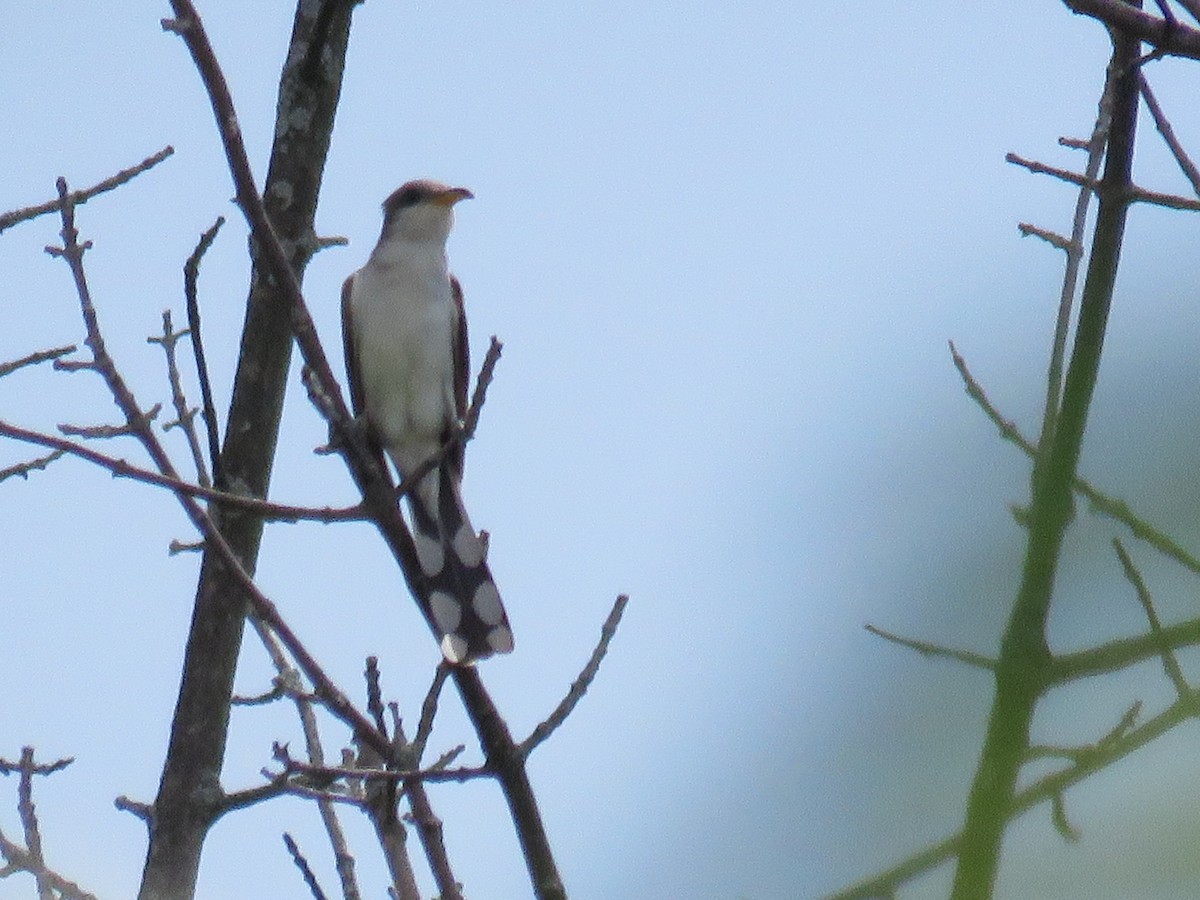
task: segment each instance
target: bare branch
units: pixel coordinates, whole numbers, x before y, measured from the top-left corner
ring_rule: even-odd
[[[422,778],[408,777],[402,783],[421,845],[434,877],[441,900],[463,900],[459,882],[454,874],[445,845],[443,821],[435,814]],[[418,769],[424,746],[409,743],[397,714],[394,732],[398,745],[397,762],[401,768]],[[462,744],[443,755],[430,767],[429,771],[444,771],[465,749]],[[431,695],[427,695],[422,715],[424,719]],[[435,675],[434,687],[439,687],[439,679]],[[438,666],[439,675],[444,670],[445,666]],[[399,891],[400,896],[404,897],[404,891]]]
[[[96,195],[114,189],[161,162],[175,152],[170,145],[133,166],[123,170],[89,188],[74,192],[67,198],[72,205],[82,205]],[[16,224],[42,215],[60,210],[64,201],[61,195],[59,199],[34,206],[11,211],[0,215],[0,233]]]
[[[527,756],[563,724],[585,694],[596,676],[620,621],[628,601],[628,595],[619,595],[602,627],[601,636],[587,663],[562,700],[548,718],[537,725],[528,737],[517,746],[522,755]]]
[[[31,747],[25,747],[22,752],[20,778],[18,792],[18,812],[22,825],[26,846],[33,866],[32,872],[37,883],[39,895],[43,900],[53,900],[52,890],[45,878],[46,868],[41,843],[41,838],[34,805],[32,799],[32,779],[33,751]]]
[[[250,243],[252,268],[239,354],[215,482],[222,488],[261,499],[268,496],[291,352],[292,290],[312,257],[313,217],[340,91],[352,6],[340,3],[331,23],[320,81],[305,85],[297,75],[300,55],[309,42],[318,3],[297,3],[290,47],[278,84],[274,136],[264,189],[255,196],[268,228],[252,229]],[[209,826],[206,788],[219,774],[225,753],[228,719],[223,715],[233,691],[233,675],[243,643],[245,599],[240,575],[225,564],[227,548],[248,573],[254,570],[261,546],[263,519],[222,503],[210,510],[227,547],[206,546],[166,759],[155,806],[162,809],[152,833],[141,890],[144,897],[182,895],[194,890],[203,838]],[[239,131],[231,102],[216,113],[225,136]],[[203,30],[193,7],[176,7],[176,15]],[[208,74],[216,69],[210,46],[201,51]],[[277,277],[282,256],[285,275]]]
[[[165,488],[177,494],[199,498],[246,510],[260,516],[265,520],[283,522],[315,521],[328,523],[342,521],[360,521],[366,518],[361,506],[341,508],[313,508],[281,504],[201,486],[136,466],[123,459],[100,453],[80,444],[50,435],[25,429],[0,420],[0,435],[27,443],[52,448],[58,453],[76,456],[109,471],[116,477],[125,477],[148,484]]]
[[[0,758],[0,775],[8,775],[14,773],[48,776],[64,769],[74,763],[74,757],[62,758],[51,763],[34,763],[32,759],[32,748],[25,748],[29,750],[28,761],[24,750],[21,761],[16,763]]]
[[[1169,647],[1176,650],[1200,644],[1200,619],[1194,618],[1183,622],[1162,627],[1161,632],[1117,639],[1088,649],[1055,656],[1049,666],[1048,683],[1057,684],[1112,672],[1135,665],[1148,659],[1161,656],[1163,647]]]
[[[436,883],[440,900],[463,900],[460,885],[454,874],[445,845],[443,822],[435,813],[421,780],[406,779],[404,784],[411,811],[411,816]]]
[[[239,809],[244,809],[259,803],[274,799],[285,794],[294,793],[294,786],[281,776],[274,776],[268,783],[237,791],[226,793],[221,799],[220,806],[221,812],[228,812]]]
[[[105,425],[83,426],[67,424],[60,424],[58,428],[62,434],[102,440],[131,436],[138,437],[148,429],[161,410],[161,404],[155,404],[151,409],[145,412],[139,412],[127,422],[119,425]]]
[[[496,774],[486,766],[465,766],[452,768],[438,764],[422,769],[401,770],[397,769],[368,768],[356,766],[319,766],[306,763],[291,758],[286,753],[286,748],[275,755],[283,767],[282,771],[273,777],[285,776],[289,777],[296,776],[311,783],[329,784],[342,779],[356,779],[366,781],[399,782],[411,779],[430,782],[463,782],[492,777]],[[450,751],[439,760],[452,759],[459,755],[463,748],[459,746]]]
[[[295,705],[305,740],[305,747],[310,765],[324,765],[325,759],[314,707],[319,698],[305,692],[299,672],[292,667],[285,651],[268,626],[256,617],[251,616],[250,622],[271,659],[276,671],[273,689],[268,695],[288,696]],[[333,801],[326,797],[316,797],[316,803],[334,856],[335,866],[342,888],[343,900],[358,900],[361,896],[355,873],[355,860],[350,851]],[[287,789],[286,778],[281,778],[268,785],[267,790],[276,785],[281,791]],[[270,796],[252,797],[255,788],[241,794],[252,803]],[[236,804],[238,797],[229,797],[228,802]]]
[[[372,824],[391,879],[388,895],[403,900],[420,900],[412,860],[408,848],[408,832],[398,813],[399,786],[395,779],[374,780],[350,776],[345,779],[349,791],[360,800],[360,807]],[[398,710],[395,704],[389,704],[393,718],[392,742],[393,750],[390,757],[382,757],[371,747],[359,745],[357,758],[343,759],[351,769],[383,770],[391,765],[398,770],[414,769],[417,764],[413,761],[404,741]],[[386,733],[385,710],[380,694],[378,669],[368,660],[367,674],[370,713],[374,716],[381,731]],[[419,786],[420,782],[406,782]]]
[[[62,450],[55,450],[50,453],[26,462],[15,464],[0,470],[0,483],[12,477],[20,477],[26,480],[31,471],[45,470],[49,464],[60,458],[66,453]]]
[[[494,377],[494,373],[502,353],[503,344],[493,335],[490,340],[489,348],[478,376],[466,417],[463,424],[463,439],[468,440],[474,435],[485,402],[488,389]]]
[[[315,900],[326,900],[326,896],[320,887],[315,875],[291,835],[285,832],[283,836],[283,841],[293,861],[299,870],[314,899]]]
[[[997,660],[973,652],[960,650],[900,636],[869,624],[863,627],[870,633],[886,640],[916,651],[924,656],[952,659],[970,666],[994,672]]]
[[[224,217],[219,216],[211,227],[202,234],[195,248],[184,265],[184,286],[187,315],[198,381],[200,385],[202,405],[209,450],[209,466],[213,476],[213,483],[218,483],[220,451],[218,432],[218,423],[205,354],[203,348],[197,287],[200,265],[204,255],[212,244],[225,221]]]
[[[1018,223],[1018,229],[1023,236],[1032,236],[1040,238],[1054,247],[1065,252],[1070,252],[1073,245],[1070,239],[1059,234],[1028,223]]]
[[[277,677],[271,689],[265,692],[255,695],[234,695],[230,700],[232,706],[257,706],[270,704],[284,698],[288,694],[283,685],[282,679]]]
[[[1064,793],[1060,792],[1053,795],[1051,799],[1052,807],[1052,821],[1056,829],[1065,840],[1072,843],[1078,842],[1082,833],[1070,823],[1066,813]]]
[[[417,741],[409,743],[396,704],[387,704],[393,718],[391,731],[394,750],[385,770],[400,773],[402,790],[408,799],[412,818],[438,888],[439,896],[445,900],[462,900],[459,884],[454,875],[444,843],[443,823],[434,811],[421,778],[405,774],[418,770],[436,707],[437,695],[447,675],[447,665],[438,665],[433,683],[423,703]],[[419,897],[407,848],[407,833],[397,817],[397,780],[368,781],[365,790],[365,809],[375,828],[392,876],[394,894],[403,900]],[[368,656],[365,674],[368,694],[368,708],[382,734],[387,732],[377,658]],[[380,766],[383,761],[363,748],[353,771]],[[430,771],[444,771],[465,748],[461,744],[430,766]],[[347,776],[352,785],[361,780]]]
[[[136,801],[124,795],[120,795],[114,801],[114,806],[119,810],[130,813],[143,821],[149,826],[153,819],[153,809],[151,805],[140,801]]]
[[[1163,637],[1163,628],[1153,604],[1152,598],[1141,574],[1118,537],[1113,539],[1112,543],[1120,561],[1126,578],[1133,585],[1138,599],[1146,615],[1152,635],[1161,641]],[[1192,694],[1192,690],[1186,681],[1179,663],[1170,645],[1164,641],[1161,646],[1161,654],[1164,670],[1174,685],[1180,698],[1184,699]]]
[[[1194,192],[1200,197],[1200,172],[1176,137],[1173,129],[1143,73],[1138,80],[1141,93],[1154,120],[1157,128],[1185,176],[1191,184]]]
[[[1037,780],[1016,794],[1006,816],[1006,820],[1012,820],[1044,801],[1049,800],[1090,775],[1125,758],[1181,723],[1195,717],[1200,711],[1195,696],[1184,700],[1179,700],[1166,710],[1139,727],[1121,731],[1114,729],[1115,736],[1096,745],[1096,752],[1088,754],[1073,765]],[[872,900],[884,896],[891,896],[899,886],[947,861],[959,852],[962,835],[960,831],[950,837],[935,843],[888,869],[829,896],[826,900]],[[1122,722],[1129,716],[1128,711]]]
[[[1118,722],[1096,742],[1082,746],[1032,745],[1029,749],[1028,756],[1030,760],[1048,758],[1063,758],[1075,763],[1085,762],[1130,732],[1136,724],[1143,704],[1136,700],[1122,715]]]
[[[418,761],[423,757],[427,742],[432,732],[441,690],[449,673],[448,663],[443,662],[436,668],[434,678],[422,704],[420,716],[416,733],[412,743],[413,749]]]
[[[349,245],[349,239],[343,236],[330,236],[326,237],[317,237],[313,243],[314,251],[318,251],[336,247],[344,247]]]
[[[366,662],[364,676],[366,681],[368,702],[367,706],[368,712],[373,718],[380,733],[387,734],[387,727],[384,716],[384,707],[380,682],[380,675],[377,656],[368,656]]]
[[[8,839],[0,831],[0,857],[7,861],[6,865],[0,868],[0,879],[19,872],[34,873],[34,862],[27,851]],[[86,891],[82,887],[51,870],[43,870],[45,881],[61,900],[97,900],[96,896]]]
[[[1194,200],[1176,195],[1152,191],[1131,184],[1122,189],[1127,201],[1143,203],[1184,211],[1200,211],[1200,200]],[[1034,174],[1044,174],[1095,191],[1101,190],[1104,184],[1099,180],[1064,169],[1029,160],[1009,152],[1004,159],[1009,162],[1027,169]]]
[[[1070,237],[1065,239],[1055,235],[1062,242],[1057,244],[1066,256],[1049,363],[1047,367],[1046,390],[1042,421],[1037,447],[1049,447],[1056,427],[1060,410],[1063,376],[1072,310],[1074,306],[1083,254],[1088,212],[1092,196],[1092,189],[1081,188],[1076,199]],[[1060,137],[1060,144],[1084,150],[1087,154],[1085,177],[1094,180],[1099,176],[1110,126],[1115,73],[1106,69],[1104,85],[1091,135],[1087,141],[1075,141]],[[1039,232],[1040,236],[1055,243],[1045,232]],[[1039,460],[1035,458],[1034,481]]]
[[[1170,23],[1119,0],[1064,0],[1064,4],[1073,12],[1098,19],[1130,37],[1151,44],[1160,55],[1200,59],[1200,31],[1176,22]]]
[[[3,377],[19,369],[24,367],[58,359],[77,350],[76,344],[48,350],[36,352],[17,360],[5,363],[0,363],[0,377]]]
[[[1092,510],[1116,520],[1127,526],[1133,535],[1176,561],[1195,574],[1200,574],[1200,561],[1166,534],[1133,513],[1125,501],[1108,496],[1078,476],[1073,483],[1074,490],[1088,500]],[[1015,424],[1001,415],[969,370],[954,344],[949,342],[954,364],[963,380],[968,396],[980,407],[999,430],[1003,438],[1012,443],[1033,459],[1037,459],[1037,448],[1025,438]]]
[[[38,769],[34,761],[33,747],[23,747],[19,767],[18,802],[18,812],[21,822],[30,865],[29,872],[35,877],[40,900],[54,900],[53,889],[47,877],[48,873],[42,849],[40,831],[32,798],[32,777]]]
[[[162,336],[147,337],[147,342],[160,345],[163,349],[176,419],[162,425],[165,432],[177,427],[184,432],[192,456],[198,483],[206,487],[211,485],[194,422],[198,410],[188,406],[178,366],[176,348],[179,339],[190,334],[188,329],[174,331],[170,310],[164,310],[162,316]]]

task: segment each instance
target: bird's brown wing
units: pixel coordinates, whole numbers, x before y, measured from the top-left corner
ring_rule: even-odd
[[[453,298],[457,315],[454,336],[453,358],[454,372],[454,398],[457,417],[461,422],[466,416],[468,399],[469,357],[468,333],[463,294],[460,282],[452,274],[450,278]],[[461,443],[451,457],[461,478],[464,466],[465,446]]]
[[[456,328],[454,338],[454,389],[456,412],[460,419],[466,416],[469,372],[469,357],[468,334],[463,295],[461,284],[452,274],[451,281],[452,292],[457,315]]]
[[[352,275],[343,283],[341,307],[343,339],[345,362],[353,412],[356,418],[366,419],[366,407],[362,377],[359,367],[358,355],[355,349],[353,319],[350,300],[354,276]],[[382,471],[388,472],[381,443],[372,426],[366,423],[366,436],[368,445]]]
[[[358,360],[354,344],[353,326],[350,300],[354,275],[350,275],[343,284],[341,302],[342,328],[345,362],[353,411],[356,416],[362,415],[365,405],[364,401],[361,374],[358,368]]]

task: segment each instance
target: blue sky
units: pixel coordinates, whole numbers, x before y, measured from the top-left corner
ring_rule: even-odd
[[[1015,585],[1022,540],[1005,507],[1026,497],[1025,466],[963,395],[945,344],[952,338],[1005,411],[1034,432],[1060,270],[1057,254],[1016,234],[1018,220],[1065,230],[1074,194],[1003,163],[1005,151],[1078,166],[1056,138],[1089,133],[1108,49],[1103,29],[1053,2],[864,4],[408,4],[370,0],[356,11],[346,79],[318,214],[319,231],[351,242],[316,256],[303,287],[330,354],[339,359],[337,291],[377,238],[380,200],[405,179],[426,175],[471,188],[449,247],[467,296],[476,360],[496,333],[506,348],[471,454],[465,493],[475,522],[492,533],[491,559],[517,634],[517,653],[485,664],[484,677],[519,735],[550,711],[585,660],[616,593],[632,595],[626,619],[592,693],[530,766],[561,867],[574,897],[786,898],[818,895],[955,829],[990,697],[987,679],[911,657],[863,633],[864,622],[991,651]],[[166,555],[168,541],[191,536],[171,497],[70,461],[1,489],[0,755],[77,756],[76,765],[38,788],[50,859],[100,896],[131,896],[141,871],[143,828],[110,804],[118,793],[149,801],[160,771],[198,561]],[[218,213],[232,220],[205,262],[200,288],[219,411],[225,411],[247,281],[244,235],[207,103],[182,42],[160,30],[167,4],[18,4],[0,36],[0,117],[7,125],[0,208],[47,200],[60,173],[81,188],[171,143],[177,154],[157,170],[79,210],[92,285],[110,345],[143,402],[165,399],[160,353],[144,342],[168,306],[182,322],[180,266]],[[1184,528],[1196,459],[1179,400],[1194,396],[1196,225],[1181,216],[1136,209],[1084,468]],[[367,526],[271,526],[259,582],[348,690],[357,691],[364,656],[379,654],[388,692],[413,717],[437,653],[382,545]],[[206,849],[199,897],[302,895],[277,835],[292,831],[333,886],[314,810],[282,800],[219,822]],[[0,360],[82,337],[66,268],[43,253],[58,225],[46,217],[0,238]],[[261,185],[292,4],[199,4],[228,77]],[[1142,795],[1171,794],[1141,767],[1136,789],[1094,791],[1081,809],[1084,843],[1063,850],[1042,812],[1014,830],[1002,893],[1024,897],[1050,864],[1083,886],[1127,836],[1106,823]],[[498,791],[484,784],[433,790],[459,876],[473,899],[525,896],[524,872]],[[326,435],[293,375],[272,494],[278,500],[324,506],[354,499],[341,463],[310,452]],[[0,382],[0,417],[31,426],[112,420],[97,380],[44,371]],[[1057,624],[1067,644],[1140,626],[1109,558],[1080,549]],[[297,740],[286,711],[238,711],[225,775],[230,788],[254,784],[275,740]],[[1183,65],[1160,64],[1154,80],[1186,143],[1195,82]],[[1143,184],[1185,190],[1145,126]],[[248,643],[239,689],[256,693],[270,676],[261,650]],[[470,741],[469,729],[448,698],[434,748]],[[363,888],[380,897],[383,876],[356,821]],[[0,827],[16,829],[14,786],[0,782]],[[1112,528],[1081,529],[1102,551]],[[28,455],[4,445],[0,466]],[[0,898],[30,896],[10,880]],[[936,876],[912,896],[939,895]]]

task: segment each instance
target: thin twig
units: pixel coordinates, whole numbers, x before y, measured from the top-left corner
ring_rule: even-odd
[[[984,655],[899,636],[871,624],[863,626],[868,632],[888,641],[915,651],[924,656],[951,659],[982,670],[995,671],[996,661]]]
[[[601,636],[584,668],[570,687],[566,695],[551,714],[534,728],[530,735],[518,745],[519,752],[526,757],[562,725],[586,693],[596,676],[628,603],[628,595],[619,595],[601,629]]]
[[[1126,731],[1105,744],[1095,753],[1060,771],[1044,776],[1016,794],[1005,816],[1006,820],[1013,820],[1042,802],[1049,800],[1096,772],[1113,765],[1185,721],[1195,717],[1200,711],[1195,697],[1177,700],[1171,707],[1139,727]],[[959,853],[962,831],[933,844],[895,865],[848,888],[829,895],[825,900],[873,900],[894,895],[899,886],[926,872],[934,869]]]
[[[1018,229],[1023,236],[1034,236],[1048,243],[1059,250],[1070,253],[1072,249],[1072,243],[1071,239],[1054,232],[1029,223],[1018,223]]]
[[[31,760],[27,762],[22,754],[22,761],[14,762],[0,758],[0,775],[7,775],[26,772],[37,775],[47,776],[63,770],[75,762],[74,757],[61,758],[51,763],[35,763]]]
[[[41,836],[32,795],[32,777],[36,771],[33,748],[27,746],[22,749],[19,772],[18,797],[18,811],[23,830],[25,842],[31,865],[30,871],[36,882],[40,900],[54,900],[54,891],[47,878],[48,871],[45,862],[41,842]]]
[[[69,199],[72,205],[82,205],[96,195],[114,189],[161,162],[174,153],[172,146],[168,146],[133,166],[123,170],[87,189],[72,192]],[[58,199],[41,204],[0,214],[0,233],[18,223],[61,209],[63,198]]]
[[[1175,134],[1172,127],[1143,73],[1139,78],[1139,89],[1155,122],[1156,126],[1184,175],[1190,182],[1195,193],[1200,197],[1200,171],[1192,161]]]
[[[1200,574],[1200,560],[1164,533],[1133,513],[1125,501],[1108,496],[1080,477],[1076,477],[1073,487],[1075,491],[1087,499],[1093,511],[1117,520],[1128,527],[1133,535],[1182,565],[1195,574]],[[999,430],[1002,437],[1019,448],[1032,459],[1037,458],[1037,448],[1025,438],[1015,424],[1001,415],[969,370],[965,361],[951,341],[950,349],[955,366],[963,380],[968,396],[980,407]]]
[[[267,625],[256,617],[251,617],[250,622],[271,659],[276,671],[275,685],[294,702],[304,737],[306,754],[311,765],[324,765],[325,757],[314,708],[314,697],[303,692],[300,674],[292,667],[275,635]],[[355,872],[355,860],[350,850],[334,803],[326,798],[317,798],[316,803],[334,856],[335,866],[342,888],[343,900],[360,900],[361,895]]]
[[[463,782],[494,777],[495,773],[486,766],[463,766],[451,768],[436,764],[427,768],[406,770],[398,769],[366,768],[355,766],[317,766],[286,757],[277,757],[283,767],[281,775],[296,776],[322,783],[329,783],[341,779],[357,779],[365,781],[396,782],[412,779],[429,782],[446,783]],[[444,757],[451,758],[461,753],[462,747],[456,747]]]
[[[139,412],[137,416],[124,423],[116,425],[99,425],[85,426],[69,424],[62,424],[58,426],[59,431],[65,435],[82,437],[90,439],[107,440],[131,436],[137,436],[149,427],[161,411],[161,404],[156,404],[146,412]],[[94,369],[94,365],[87,368]]]
[[[345,781],[353,794],[360,798],[359,806],[372,824],[391,879],[389,895],[398,900],[419,900],[419,892],[408,844],[407,830],[398,813],[399,784],[397,779],[363,779],[356,776],[345,776]],[[359,745],[357,756],[345,761],[351,771],[366,770],[403,770],[416,768],[418,764],[405,747],[398,709],[395,704],[387,704],[392,713],[391,752],[385,758],[369,746]],[[375,719],[381,733],[388,733],[377,667],[371,657],[366,673],[368,684],[368,711]]]
[[[1060,791],[1051,797],[1051,820],[1057,832],[1067,841],[1073,843],[1078,842],[1081,836],[1081,832],[1071,824],[1066,812],[1065,795]]]
[[[386,735],[388,730],[385,719],[381,685],[380,681],[381,677],[378,665],[378,658],[374,656],[367,656],[364,674],[367,686],[367,710],[374,720],[379,731]]]
[[[445,844],[444,826],[440,817],[436,815],[422,779],[410,777],[403,780],[403,787],[422,848],[430,867],[441,900],[463,900],[460,885],[453,871]],[[415,768],[421,764],[416,745],[408,742],[401,724],[398,720],[395,727],[395,736],[401,748],[397,759],[403,766]],[[446,770],[450,762],[458,757],[464,748],[461,744],[449,753],[445,754],[431,766],[430,770]]]
[[[218,433],[218,423],[206,358],[203,347],[197,285],[201,261],[225,222],[225,218],[219,215],[213,225],[202,234],[196,246],[184,265],[184,287],[187,316],[197,375],[201,391],[201,399],[209,450],[209,465],[214,483],[220,483],[219,474],[220,447]]]
[[[312,871],[306,859],[301,852],[298,846],[289,833],[285,832],[282,837],[286,848],[294,863],[300,872],[314,899],[315,900],[326,900],[326,896],[320,887],[315,875]]]
[[[165,432],[177,427],[184,432],[192,456],[198,484],[205,487],[212,486],[194,423],[198,410],[188,406],[177,361],[176,347],[179,339],[189,334],[188,329],[174,331],[170,309],[162,312],[162,335],[146,338],[149,343],[160,345],[163,349],[167,366],[168,381],[171,389],[172,401],[176,414],[176,419],[162,425]]]
[[[1146,615],[1150,628],[1151,634],[1160,639],[1164,636],[1161,622],[1154,607],[1152,599],[1143,577],[1119,538],[1114,537],[1112,542],[1121,564],[1126,578],[1134,588],[1137,597]],[[1185,678],[1179,663],[1170,645],[1164,642],[1161,648],[1161,654],[1164,670],[1174,685],[1181,699],[1191,695],[1192,691]]]
[[[464,440],[470,439],[475,433],[486,398],[488,389],[494,377],[495,370],[502,353],[503,345],[494,334],[490,340],[489,348],[479,373],[468,410],[463,423],[463,430]]]
[[[114,801],[114,805],[117,809],[131,814],[140,819],[149,826],[152,822],[154,813],[153,808],[150,804],[135,800],[124,795],[120,795]]]
[[[1090,744],[1082,746],[1032,745],[1029,749],[1029,759],[1062,758],[1077,763],[1087,760],[1130,732],[1135,727],[1142,708],[1142,701],[1135,701],[1122,715],[1116,724],[1098,740]]]
[[[1200,617],[1163,627],[1160,634],[1153,633],[1126,638],[1119,638],[1085,650],[1056,654],[1049,666],[1046,678],[1049,686],[1056,686],[1067,682],[1114,672],[1160,656],[1164,646],[1177,650],[1200,644]]]
[[[107,470],[117,477],[125,477],[169,490],[174,493],[217,502],[249,511],[268,521],[291,523],[302,521],[330,522],[363,520],[367,517],[361,506],[338,508],[316,508],[286,505],[201,486],[136,466],[123,459],[104,454],[78,443],[0,421],[0,435],[78,457]]]
[[[45,470],[49,464],[62,457],[66,451],[57,449],[46,455],[24,462],[0,469],[0,483],[12,477],[19,477],[27,480],[29,472]]]
[[[283,686],[281,679],[277,677],[273,686],[270,690],[256,695],[234,695],[230,700],[232,706],[256,706],[267,705],[284,698],[288,693]]]
[[[1144,203],[1176,210],[1191,211],[1200,211],[1200,201],[1172,194],[1152,191],[1131,184],[1121,189],[1125,199],[1131,203]],[[1027,169],[1034,174],[1044,174],[1075,185],[1097,191],[1103,186],[1101,181],[1072,171],[1026,159],[1013,153],[1007,153],[1005,159],[1009,162]]]
[[[27,851],[8,839],[0,831],[0,857],[8,863],[0,869],[0,879],[19,872],[33,873],[34,868],[32,859]],[[86,891],[76,883],[51,870],[45,870],[45,879],[61,900],[97,900],[96,896]]]
[[[39,351],[28,355],[20,359],[9,362],[0,363],[0,377],[3,377],[23,367],[56,360],[77,350],[76,344],[43,351]]]
[[[436,667],[434,678],[422,704],[418,726],[412,744],[415,753],[418,760],[423,756],[429,738],[432,732],[441,690],[449,673],[448,663],[443,662]]]
[[[1078,193],[1072,220],[1071,236],[1059,245],[1066,254],[1066,258],[1049,364],[1047,370],[1046,394],[1041,427],[1037,447],[1049,447],[1057,424],[1061,397],[1064,366],[1072,311],[1078,286],[1078,278],[1084,251],[1083,244],[1092,192],[1090,188],[1081,188]],[[1105,75],[1105,84],[1098,107],[1097,117],[1090,136],[1083,146],[1087,153],[1085,177],[1094,181],[1099,175],[1111,120],[1114,73],[1109,69]],[[1033,480],[1038,480],[1036,458]]]

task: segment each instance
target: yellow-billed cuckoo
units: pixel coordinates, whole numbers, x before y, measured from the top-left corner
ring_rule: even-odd
[[[461,286],[449,272],[445,246],[453,223],[453,205],[473,196],[470,191],[429,180],[416,180],[403,185],[385,200],[382,233],[366,264],[347,279],[342,290],[343,335],[351,395],[356,416],[365,417],[371,439],[386,452],[404,478],[455,436],[466,410],[468,371],[467,333]],[[514,647],[506,612],[486,561],[486,548],[468,518],[460,492],[464,456],[461,445],[428,473],[409,496],[413,538],[424,582],[418,598],[448,661],[461,665]]]

